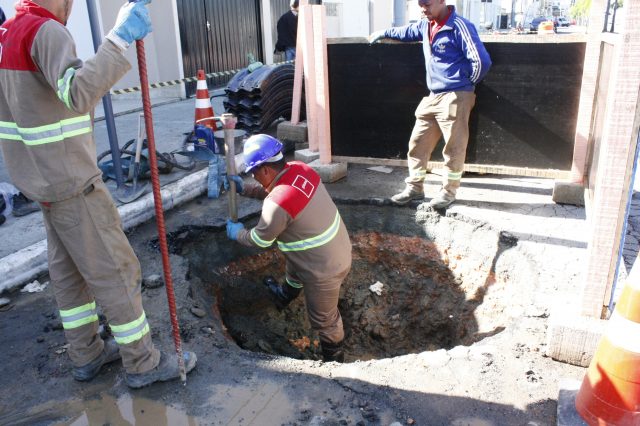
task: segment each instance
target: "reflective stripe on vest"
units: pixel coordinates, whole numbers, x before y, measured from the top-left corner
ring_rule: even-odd
[[[141,339],[145,334],[149,333],[150,330],[144,311],[139,318],[131,322],[121,325],[116,325],[110,324],[111,331],[117,343],[121,345],[131,343]]]
[[[60,314],[62,321],[63,328],[66,330],[72,329],[94,322],[98,322],[98,318],[95,301],[78,307],[67,310],[60,310]]]
[[[303,288],[303,284],[288,277],[285,277],[287,284],[294,288],[301,289]]]
[[[250,233],[251,238],[257,246],[261,247],[262,248],[266,248],[272,245],[275,240],[267,241],[260,238],[255,231],[255,228],[253,228]]]
[[[68,68],[63,76],[57,82],[58,89],[57,94],[58,98],[67,106],[67,108],[71,109],[70,102],[70,89],[73,78],[75,77],[76,69],[72,68]]]
[[[0,139],[4,139],[20,141],[29,146],[34,146],[63,141],[64,139],[84,134],[91,133],[92,129],[90,115],[83,115],[83,116],[62,120],[57,123],[31,128],[24,128],[18,127],[16,123],[0,121]]]
[[[334,220],[330,227],[321,234],[317,236],[303,240],[285,243],[278,241],[278,246],[282,252],[295,251],[302,251],[318,247],[326,244],[332,240],[337,234],[339,230],[340,220],[339,212],[337,212]]]

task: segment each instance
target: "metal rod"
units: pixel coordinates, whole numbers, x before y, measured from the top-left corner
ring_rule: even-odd
[[[150,168],[159,241],[161,252],[165,283],[168,302],[173,333],[173,338],[179,365],[181,381],[186,382],[186,373],[182,349],[180,333],[177,317],[175,299],[168,250],[161,193],[154,134],[153,123],[151,108],[144,42],[141,40],[136,40],[136,46],[140,81],[142,92],[143,108],[145,119]]]
[[[235,127],[238,119],[232,114],[226,113],[221,115],[221,121],[223,125],[225,149],[226,168],[227,176],[237,175],[235,160]],[[229,216],[233,222],[237,222],[238,220],[236,193],[236,185],[233,180],[229,179]]]
[[[110,93],[106,93],[102,99],[108,136],[113,164],[117,187],[120,187],[124,182],[122,170],[121,166],[120,151],[114,117]],[[102,42],[100,35],[97,10],[95,4],[95,0],[87,0],[87,6],[94,48],[96,53]]]

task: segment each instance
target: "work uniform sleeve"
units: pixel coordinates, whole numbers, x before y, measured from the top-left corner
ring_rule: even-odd
[[[426,20],[422,20],[420,21],[406,26],[398,27],[393,27],[388,29],[384,32],[385,38],[397,40],[405,42],[414,42],[423,41],[425,30],[425,24]]]
[[[454,24],[457,28],[460,39],[461,50],[465,55],[471,66],[471,73],[469,79],[474,84],[478,84],[487,74],[492,63],[490,57],[478,35],[477,31],[473,25],[460,19],[456,19]]]
[[[268,193],[262,185],[249,182],[245,182],[243,188],[241,195],[249,198],[253,198],[263,200],[267,197]]]
[[[75,43],[69,31],[63,25],[51,19],[40,27],[32,45],[31,57],[50,85],[67,108],[79,114],[88,114],[102,97],[131,67],[119,48],[107,39],[100,47],[96,55],[84,63],[77,57]]]
[[[288,227],[292,220],[291,216],[277,204],[272,201],[267,199],[264,203],[260,219],[257,225],[250,230],[244,230],[240,231],[237,241],[246,246],[253,246],[263,248],[267,248],[271,246],[282,232]]]

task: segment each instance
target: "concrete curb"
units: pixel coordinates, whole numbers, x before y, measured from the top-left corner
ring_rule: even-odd
[[[10,290],[34,279],[48,269],[47,258],[47,243],[45,239],[31,245],[1,259],[0,260],[0,285],[0,293],[6,290]],[[195,173],[188,175],[177,181],[167,185],[161,189],[161,194],[165,211],[191,200],[206,192],[208,171],[206,168]],[[145,222],[155,216],[153,193],[149,193],[132,203],[122,205],[118,207],[124,229],[126,230]]]

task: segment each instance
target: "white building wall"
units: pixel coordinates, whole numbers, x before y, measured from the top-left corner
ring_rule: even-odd
[[[322,3],[325,5],[327,16],[327,37],[366,37],[370,34],[369,23],[369,0],[326,0]]]
[[[92,40],[90,36],[90,29],[86,1],[82,0],[75,0],[72,12],[67,27],[76,41],[77,54],[80,59],[85,60],[94,55]],[[16,0],[0,0],[0,6],[4,12],[7,18],[15,16],[15,6]]]
[[[181,54],[177,9],[175,0],[162,0],[162,2],[157,1],[148,6],[155,30],[145,38],[145,49],[149,82],[166,81],[183,77],[182,55]],[[94,55],[94,51],[86,0],[75,0],[67,26],[76,43],[77,54],[80,59],[86,60]],[[111,29],[115,22],[119,9],[125,1],[101,0],[96,0],[101,28],[100,32],[104,35]],[[139,77],[136,52],[135,46],[131,46],[125,54],[132,65],[132,69],[113,87],[117,89],[139,85]],[[152,97],[181,97],[184,93],[184,88],[181,85],[151,90]],[[0,0],[0,5],[8,18],[15,15],[14,0]]]

